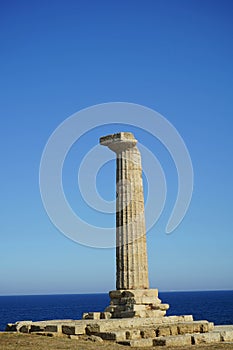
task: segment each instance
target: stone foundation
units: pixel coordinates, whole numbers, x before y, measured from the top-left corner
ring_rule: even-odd
[[[233,326],[216,326],[215,328],[213,323],[206,321],[194,321],[191,315],[173,316],[154,318],[141,318],[89,320],[59,320],[35,322],[29,321],[24,321],[13,324],[8,324],[5,331],[12,331],[26,333],[32,333],[40,335],[55,336],[65,336],[75,340],[81,337],[95,337],[96,340],[105,341],[105,340],[115,342],[124,345],[141,347],[150,346],[175,346],[180,347],[186,345],[207,344],[233,341]]]
[[[100,313],[99,318],[97,313],[85,313],[83,316],[84,319],[105,318],[128,318],[135,317],[146,318],[161,317],[165,316],[166,312],[170,305],[166,304],[162,304],[160,299],[158,297],[158,289],[143,289],[141,290],[120,290],[110,291],[109,294],[111,300],[110,305],[106,308],[104,313]]]

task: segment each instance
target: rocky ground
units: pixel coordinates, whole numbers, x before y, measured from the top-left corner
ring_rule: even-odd
[[[93,338],[85,336],[82,336],[76,339],[70,339],[66,337],[50,337],[33,334],[30,334],[2,332],[0,335],[0,350],[68,350],[94,350],[98,349],[109,350],[120,350],[129,349],[129,347],[116,344],[109,342],[99,342],[98,339]],[[222,350],[220,349],[229,350],[233,350],[233,342],[231,343],[221,343],[210,345],[197,345],[181,347],[169,347],[169,350]],[[155,349],[160,350],[165,349],[165,347],[152,347],[150,348],[142,348],[149,350]],[[130,348],[136,350],[143,349],[141,348]]]

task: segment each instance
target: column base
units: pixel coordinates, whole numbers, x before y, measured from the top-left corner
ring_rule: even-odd
[[[144,317],[164,317],[169,306],[168,304],[162,304],[160,299],[158,297],[158,289],[139,289],[137,290],[120,290],[110,291],[109,294],[111,301],[109,306],[105,309],[105,312],[110,313],[112,318],[121,318]]]

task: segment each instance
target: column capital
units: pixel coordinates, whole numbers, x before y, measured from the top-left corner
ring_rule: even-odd
[[[106,146],[116,153],[119,153],[125,150],[126,149],[134,147],[136,145],[137,141],[132,133],[128,132],[119,132],[121,133],[112,134],[105,136],[101,137],[100,140],[100,144],[104,146]]]

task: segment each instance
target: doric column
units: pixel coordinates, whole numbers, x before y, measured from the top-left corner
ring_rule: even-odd
[[[169,306],[168,304],[162,304],[158,296],[158,289],[149,289],[148,274],[148,268],[146,242],[146,234],[144,210],[144,203],[141,160],[140,152],[136,146],[137,142],[132,133],[125,132],[121,132],[116,134],[106,136],[100,138],[100,144],[106,146],[116,153],[117,160],[116,173],[116,189],[117,193],[116,206],[116,290],[109,292],[110,300],[110,304],[103,313],[88,313],[83,316],[85,318],[109,318],[151,317],[156,318],[164,316]]]
[[[141,155],[136,145],[137,141],[134,137],[132,133],[121,132],[116,134],[103,137],[100,140],[100,144],[108,147],[116,153],[117,159],[116,182],[117,199],[116,202],[116,275],[116,289],[121,290],[126,290],[145,289],[149,288],[148,275],[148,268],[146,244],[146,233],[144,211],[144,202],[142,176]]]

